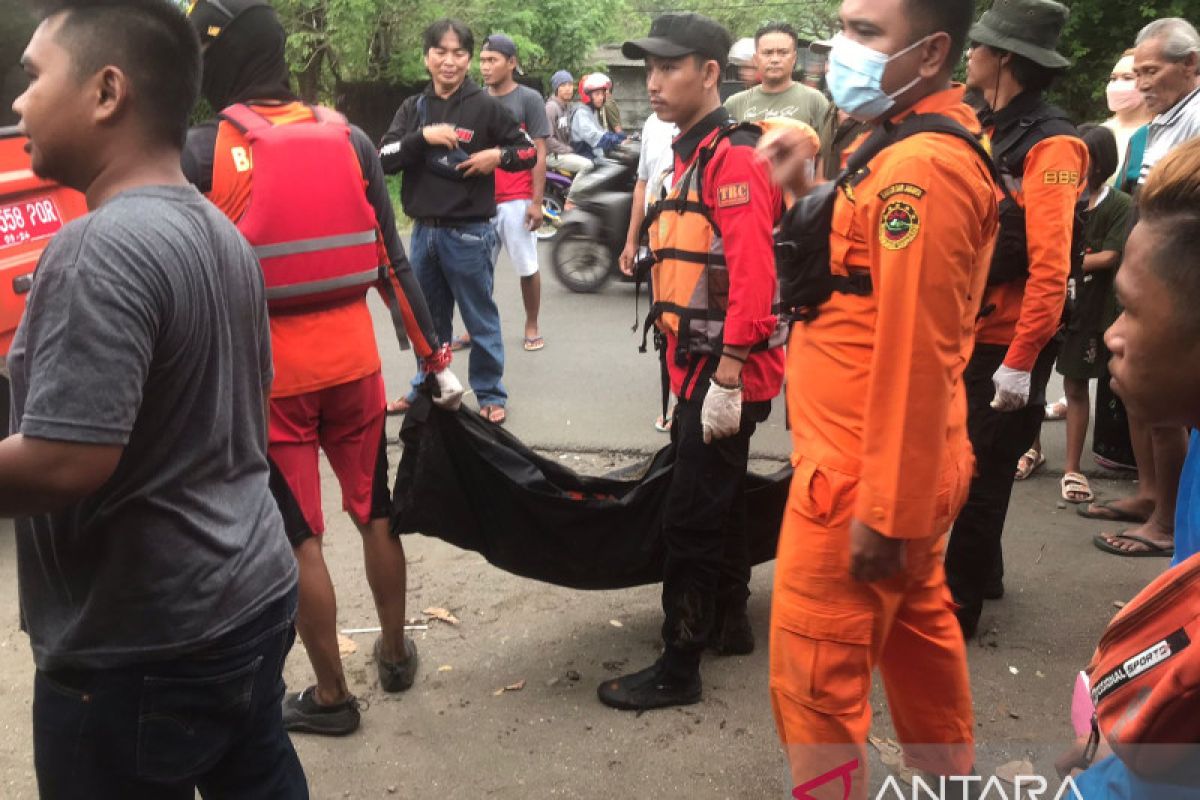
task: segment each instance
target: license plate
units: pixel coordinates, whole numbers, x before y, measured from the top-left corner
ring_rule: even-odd
[[[0,205],[0,249],[11,247],[50,237],[63,227],[63,222],[58,208],[51,195],[32,197],[18,202]]]

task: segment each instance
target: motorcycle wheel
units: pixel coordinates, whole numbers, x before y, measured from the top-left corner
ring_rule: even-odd
[[[547,184],[542,203],[542,225],[534,231],[535,237],[541,241],[553,239],[557,234],[560,228],[561,217],[565,210],[565,196],[557,186],[551,184]]]
[[[577,293],[594,293],[603,287],[611,276],[613,267],[611,252],[605,244],[590,238],[579,224],[568,224],[560,228],[552,249],[551,259],[556,277],[568,289]]]

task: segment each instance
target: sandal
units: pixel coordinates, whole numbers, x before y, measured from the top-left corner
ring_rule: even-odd
[[[1067,403],[1065,397],[1053,403],[1045,405],[1044,419],[1047,421],[1060,421],[1066,419],[1067,409]]]
[[[1072,472],[1066,472],[1060,482],[1062,499],[1074,504],[1089,503],[1094,499],[1094,494],[1086,477],[1080,473]]]
[[[539,351],[545,347],[545,340],[541,335],[534,337],[525,337],[524,340],[523,347],[525,351],[530,352]]]
[[[407,397],[401,397],[394,401],[386,403],[386,414],[390,416],[403,415],[412,408],[412,404]]]
[[[673,417],[669,415],[665,417],[661,415],[655,419],[654,426],[655,430],[661,433],[669,433],[673,422]]]
[[[1123,557],[1173,557],[1175,552],[1174,545],[1165,546],[1141,536],[1123,531],[1116,534],[1099,534],[1093,537],[1093,544],[1103,552]],[[1143,544],[1148,549],[1130,551],[1117,547],[1107,540],[1111,539],[1123,539]]]
[[[506,420],[506,411],[504,406],[492,405],[485,405],[479,409],[479,415],[489,422],[499,425],[503,425]]]
[[[452,338],[450,345],[450,351],[458,351],[466,349],[470,347],[472,343],[469,334],[463,334]]]
[[[1019,460],[1014,480],[1018,481],[1022,481],[1027,479],[1038,469],[1045,464],[1046,460],[1044,454],[1040,451],[1034,448],[1030,448]]]

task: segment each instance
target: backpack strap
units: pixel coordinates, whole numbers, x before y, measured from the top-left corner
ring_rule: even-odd
[[[218,114],[218,118],[227,122],[244,135],[252,131],[268,129],[274,125],[270,121],[246,104],[238,103],[226,108]]]

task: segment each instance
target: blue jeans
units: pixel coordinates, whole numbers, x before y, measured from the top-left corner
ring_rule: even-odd
[[[435,330],[441,342],[451,341],[453,312],[456,302],[471,340],[468,381],[480,406],[506,404],[507,393],[502,384],[504,355],[499,312],[493,298],[494,264],[497,237],[491,223],[466,224],[458,227],[434,227],[415,222],[411,239],[410,260],[434,322]],[[414,388],[421,385],[425,377],[419,374],[411,381]]]
[[[306,777],[282,723],[283,663],[296,635],[292,624],[297,602],[295,589],[287,596],[269,604],[257,618],[182,658],[110,669],[38,671],[35,676],[33,710],[34,758],[40,796],[45,800],[100,800],[151,797],[161,800],[193,800],[197,788],[203,798],[277,798],[281,800],[307,800]]]

